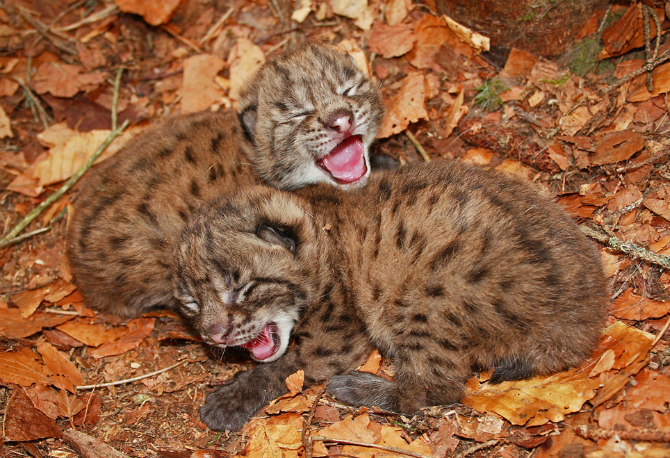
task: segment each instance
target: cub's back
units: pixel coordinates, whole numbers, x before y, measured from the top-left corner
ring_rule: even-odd
[[[169,275],[169,261],[173,245],[188,217],[201,202],[212,199],[237,187],[259,181],[250,165],[243,160],[245,143],[235,112],[205,113],[170,119],[144,132],[85,178],[68,228],[67,249],[73,273],[83,294],[89,302],[108,311],[124,314],[141,306],[170,305],[174,303]]]

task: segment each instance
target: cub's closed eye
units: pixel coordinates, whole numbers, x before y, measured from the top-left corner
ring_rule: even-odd
[[[356,89],[355,85],[351,87],[349,87],[343,91],[342,95],[347,96],[345,97],[350,97],[354,95],[355,95]]]
[[[313,111],[309,110],[303,110],[305,111],[301,111],[292,115],[291,114],[291,119],[293,119],[305,117],[311,114],[312,114]]]
[[[198,313],[200,310],[200,306],[197,302],[193,301],[189,301],[191,302],[182,302],[182,307],[191,312]]]
[[[260,225],[258,228],[256,233],[258,237],[272,244],[282,246],[294,255],[296,251],[296,241],[294,236],[286,229],[265,225]]]

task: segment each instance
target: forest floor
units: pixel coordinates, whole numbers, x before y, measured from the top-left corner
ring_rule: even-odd
[[[667,8],[655,10],[660,34],[651,19],[649,56],[644,57],[643,4],[598,10],[585,26],[573,51],[558,59],[542,59],[515,48],[503,57],[486,51],[486,37],[458,30],[436,13],[430,1],[420,5],[405,1],[369,2],[313,1],[292,2],[268,0],[145,1],[12,0],[0,3],[0,218],[4,236],[0,250],[0,412],[2,420],[0,455],[44,457],[110,456],[157,457],[297,456],[620,457],[670,457],[670,335],[663,336],[670,321],[670,165],[670,73]],[[72,176],[111,133],[115,78],[121,66],[117,125],[129,120],[132,133],[168,115],[235,107],[234,91],[264,59],[293,42],[309,38],[342,45],[381,83],[387,116],[373,149],[404,164],[430,160],[459,160],[504,170],[536,183],[556,197],[599,245],[612,293],[611,312],[599,347],[581,367],[547,377],[490,386],[484,373],[470,379],[462,405],[429,408],[412,417],[341,405],[316,386],[303,391],[299,373],[287,380],[291,393],[260,412],[240,433],[212,432],[199,420],[198,409],[212,388],[251,364],[243,353],[227,352],[223,361],[211,353],[178,316],[165,311],[129,321],[89,310],[77,290],[63,255],[67,209],[79,193],[76,184],[16,235],[10,231]],[[374,353],[364,370],[392,374],[390,363]],[[125,132],[102,157],[108,157],[127,136]]]

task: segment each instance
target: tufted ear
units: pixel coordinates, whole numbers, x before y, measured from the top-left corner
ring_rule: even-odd
[[[293,254],[295,254],[297,246],[297,239],[294,233],[291,229],[268,224],[261,224],[256,231],[257,236],[267,242],[275,245],[279,245],[283,247]]]
[[[239,116],[241,124],[246,135],[249,140],[254,144],[257,116],[257,105],[255,104],[246,108],[241,112]]]

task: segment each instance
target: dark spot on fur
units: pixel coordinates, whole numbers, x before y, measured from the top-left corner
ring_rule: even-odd
[[[426,315],[422,314],[414,314],[416,315],[412,316],[412,321],[417,322],[427,323],[428,321],[428,319]]]
[[[396,244],[398,249],[401,249],[405,243],[406,233],[405,227],[403,222],[400,222],[397,232],[396,237]]]
[[[394,302],[394,303],[396,306],[401,308],[405,308],[409,307],[409,304],[400,299],[396,299]]]
[[[194,197],[199,198],[201,197],[201,192],[200,187],[194,178],[193,180],[192,178],[190,185],[190,192]]]
[[[324,357],[328,357],[332,355],[333,351],[330,349],[319,346],[314,350],[314,354],[315,356],[320,358]]]
[[[416,182],[411,182],[404,185],[401,189],[401,194],[406,195],[410,194],[414,194],[428,186],[428,182],[418,182],[414,181]]]
[[[494,309],[507,324],[517,329],[521,330],[525,330],[529,329],[530,325],[520,317],[507,309],[504,304],[501,300],[497,300],[493,302]]]
[[[439,340],[439,345],[443,348],[448,351],[458,351],[459,349],[457,346],[450,342],[446,340]]]
[[[143,202],[137,206],[137,210],[145,219],[149,221],[152,225],[157,226],[159,225],[158,222],[156,215],[150,210],[148,204],[145,202]]]
[[[380,183],[379,188],[380,197],[380,201],[386,201],[391,198],[392,190],[390,183],[385,181]]]
[[[217,132],[217,134],[212,138],[211,143],[210,149],[212,153],[217,154],[220,152],[220,145],[224,137],[223,133],[221,132]]]
[[[157,158],[159,159],[163,159],[168,157],[174,152],[174,148],[167,147],[160,149],[157,154]]]
[[[432,271],[437,271],[441,269],[446,267],[450,262],[453,257],[460,249],[460,243],[458,239],[455,239],[450,242],[439,252],[437,254],[430,263],[430,267]]]
[[[184,156],[187,162],[188,162],[195,165],[196,161],[193,151],[192,147],[188,144],[184,149]]]
[[[467,282],[472,283],[479,283],[484,280],[488,273],[488,269],[487,266],[481,264],[476,266],[467,274],[466,278]]]
[[[447,313],[446,315],[445,313],[445,318],[455,326],[460,328],[462,326],[462,322],[461,321],[455,314],[451,313]]]
[[[381,289],[378,285],[374,285],[372,289],[372,298],[374,302],[378,301],[382,293],[382,291]]]
[[[434,285],[429,285],[425,287],[425,290],[426,294],[432,297],[440,297],[444,295],[444,289],[442,285],[436,284]]]

